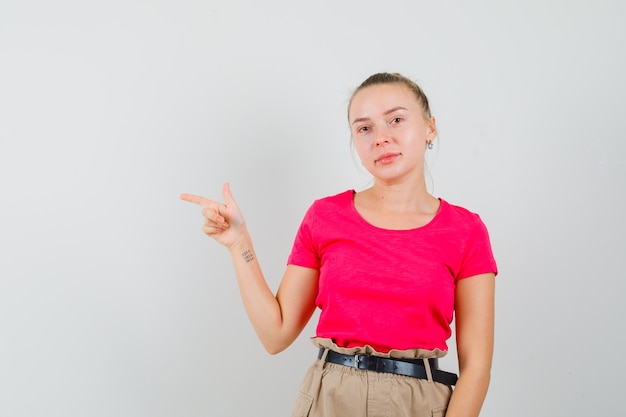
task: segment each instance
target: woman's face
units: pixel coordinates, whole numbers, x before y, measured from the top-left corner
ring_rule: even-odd
[[[354,95],[349,110],[349,121],[354,146],[364,166],[376,179],[391,183],[408,178],[423,179],[424,156],[427,142],[434,140],[436,133],[435,118],[426,118],[421,104],[411,90],[403,84],[394,83],[392,84],[378,84],[363,88]]]

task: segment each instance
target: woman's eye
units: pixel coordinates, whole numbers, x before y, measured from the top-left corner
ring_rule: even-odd
[[[367,126],[363,126],[358,129],[359,134],[360,133],[364,133],[368,131],[369,131],[369,127]]]
[[[402,118],[398,117],[392,119],[392,123],[398,123],[402,121]]]

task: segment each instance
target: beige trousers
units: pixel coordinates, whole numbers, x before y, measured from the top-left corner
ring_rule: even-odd
[[[425,363],[429,380],[378,372],[361,370],[341,365],[325,362],[323,357],[314,362],[306,374],[302,384],[291,417],[444,417],[452,391],[452,387],[432,381],[427,360]],[[346,349],[336,346],[330,339],[313,339],[316,346],[348,354],[373,354],[377,356],[404,358],[428,358],[445,356],[445,351],[431,351],[419,349],[398,351],[394,350],[386,354],[380,354],[370,347]]]

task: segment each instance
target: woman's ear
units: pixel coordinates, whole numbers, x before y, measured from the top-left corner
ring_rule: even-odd
[[[431,141],[435,139],[437,135],[436,118],[431,116],[427,120],[427,138]]]

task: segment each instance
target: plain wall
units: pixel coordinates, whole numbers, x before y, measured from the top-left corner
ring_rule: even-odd
[[[302,377],[315,356],[312,322],[289,350],[271,357],[262,349],[244,313],[227,252],[201,233],[200,209],[177,198],[184,191],[219,199],[222,184],[228,180],[249,224],[259,258],[271,288],[277,289],[299,221],[313,200],[351,188],[364,189],[370,180],[351,151],[345,109],[351,90],[374,71],[398,71],[422,83],[441,131],[436,148],[428,154],[434,194],[479,213],[489,228],[498,265],[496,346],[491,387],[481,416],[618,415],[624,370],[624,293],[626,145],[625,93],[626,7],[623,1],[316,1],[76,1],[0,0],[0,416],[288,416]],[[443,365],[452,371],[457,367],[453,348]]]

